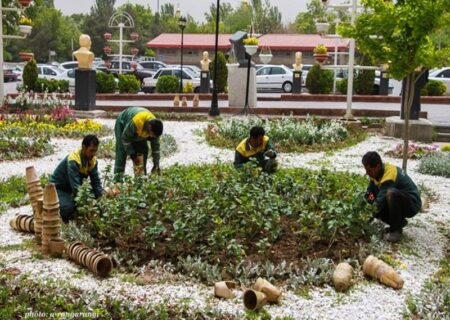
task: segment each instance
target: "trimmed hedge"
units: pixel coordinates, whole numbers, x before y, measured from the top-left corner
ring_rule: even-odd
[[[119,92],[122,93],[131,93],[133,94],[139,92],[140,88],[140,82],[134,75],[130,74],[122,74],[124,75],[119,75]]]
[[[333,71],[329,70],[323,69],[318,65],[316,64],[309,70],[306,81],[306,86],[310,94],[327,94],[331,93],[333,87],[334,75]]]
[[[97,72],[96,77],[96,89],[97,93],[114,93],[116,89],[116,81],[114,75],[110,73],[101,72]]]
[[[179,88],[179,78],[176,76],[160,76],[156,84],[156,91],[160,93],[174,93],[178,92]]]
[[[42,93],[43,92],[47,92],[51,93],[56,92],[60,92],[60,93],[69,91],[69,81],[65,80],[58,80],[52,79],[38,78],[35,84],[34,91]]]

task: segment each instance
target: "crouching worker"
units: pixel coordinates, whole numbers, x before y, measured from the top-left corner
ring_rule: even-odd
[[[160,169],[159,165],[160,159],[160,145],[159,138],[163,132],[163,123],[154,116],[151,112],[144,108],[138,107],[130,107],[123,111],[116,120],[115,126],[116,150],[114,172],[116,181],[120,181],[125,170],[127,156],[130,156],[135,166],[141,167],[144,174],[147,174],[146,167],[149,150],[147,140],[149,140],[151,144],[153,164],[152,173],[159,173]]]
[[[275,173],[278,164],[276,158],[277,155],[268,136],[265,135],[265,130],[259,126],[255,126],[250,129],[250,137],[242,140],[236,148],[234,164],[235,168],[240,168],[252,158],[256,159],[260,167],[267,173]]]
[[[89,177],[92,188],[95,198],[100,197],[103,193],[98,171],[97,160],[95,156],[97,152],[99,144],[98,138],[94,135],[86,135],[83,140],[81,148],[71,153],[61,161],[51,176],[49,181],[55,184],[60,204],[60,213],[64,223],[73,218],[76,210],[75,198],[79,188],[85,179]]]
[[[372,151],[365,154],[362,159],[362,163],[365,167],[366,173],[371,179],[366,192],[366,200],[377,207],[377,214],[374,216],[389,225],[388,232],[385,239],[390,242],[399,242],[402,238],[402,232],[407,223],[406,218],[410,218],[416,215],[420,210],[422,205],[420,194],[417,187],[409,176],[400,168],[391,164],[383,163],[379,154]]]

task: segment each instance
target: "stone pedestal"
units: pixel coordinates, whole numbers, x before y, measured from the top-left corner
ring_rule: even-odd
[[[96,71],[91,69],[75,69],[75,110],[83,110],[85,111],[94,110],[96,106]]]
[[[293,82],[292,93],[301,93],[302,89],[302,71],[294,71],[293,74]]]
[[[385,95],[387,96],[389,92],[389,74],[390,73],[381,71],[380,74],[379,93],[379,95]]]
[[[229,107],[244,107],[245,103],[246,92],[247,74],[247,67],[240,67],[236,64],[237,65],[228,65],[228,91]],[[256,107],[257,102],[256,85],[256,72],[254,67],[250,67],[249,90],[249,98],[248,102],[250,108]]]
[[[433,126],[431,122],[425,119],[421,119],[417,120],[409,120],[410,128],[410,140],[425,142],[431,142],[433,134]],[[386,124],[385,122],[386,135],[398,138],[403,138],[404,120],[397,116],[393,117],[386,118]]]
[[[209,93],[210,91],[210,72],[208,71],[201,71],[200,82],[200,93]]]

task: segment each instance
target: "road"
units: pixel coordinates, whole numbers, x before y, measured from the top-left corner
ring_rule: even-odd
[[[257,107],[274,108],[279,108],[283,107],[298,108],[329,109],[346,109],[346,102],[324,102],[302,101],[258,101]],[[450,105],[422,104],[421,111],[428,111],[428,120],[436,124],[443,123],[450,123]],[[146,106],[172,106],[173,102],[170,100],[134,101],[119,101],[107,100],[105,101],[97,101],[97,106],[131,106],[135,105]],[[400,110],[400,103],[388,103],[356,102],[352,104],[352,109],[368,109],[391,110]],[[5,83],[5,93],[12,93],[16,92],[16,86],[21,82],[11,82],[9,83]],[[265,93],[257,95],[261,97],[279,97],[280,93]],[[229,101],[219,100],[219,107],[227,107]],[[205,107],[210,107],[210,101],[200,101],[200,106]]]

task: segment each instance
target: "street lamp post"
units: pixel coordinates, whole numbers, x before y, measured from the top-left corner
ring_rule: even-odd
[[[133,40],[123,40],[123,28],[134,28],[134,21],[130,14],[126,12],[120,12],[112,15],[109,21],[108,26],[111,28],[119,28],[119,40],[110,40],[110,34],[106,33],[104,36],[107,41],[112,42],[119,43],[119,74],[123,74],[122,73],[123,47],[124,43],[132,43],[136,41],[138,36],[136,33]]]
[[[216,7],[216,18],[215,41],[215,46],[214,63],[213,86],[211,105],[209,112],[210,117],[211,116],[218,116],[220,115],[220,111],[218,107],[218,99],[217,76],[217,62],[218,44],[219,24],[220,4],[220,0],[217,0]]]
[[[6,39],[24,39],[29,35],[25,33],[23,36],[11,35],[3,35],[3,12],[6,11],[22,13],[30,3],[29,3],[25,6],[20,7],[22,8],[12,7],[2,7],[0,3],[0,106],[4,105],[3,104],[4,96],[4,73],[3,66],[4,62],[3,49],[3,40]]]
[[[184,30],[186,26],[186,18],[183,16],[182,15],[179,19],[178,24],[181,30],[181,63],[180,80],[179,94],[183,93],[183,60],[184,38]]]

